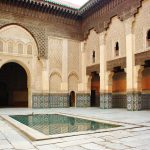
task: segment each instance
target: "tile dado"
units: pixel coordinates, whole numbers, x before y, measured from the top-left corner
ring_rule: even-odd
[[[69,107],[69,95],[67,94],[33,94],[32,99],[32,107],[35,108],[64,108]]]
[[[103,109],[111,109],[112,107],[112,94],[110,93],[100,93],[100,108]]]
[[[141,110],[141,102],[142,104],[141,93],[139,92],[129,92],[131,93],[127,93],[127,109],[130,111],[137,111]]]
[[[78,107],[90,107],[90,99],[91,95],[89,94],[82,93],[84,94],[80,93],[79,95],[79,92],[76,96],[76,102],[77,100],[76,105]]]
[[[127,108],[127,98],[126,94],[112,94],[112,108]]]
[[[150,109],[150,94],[143,94],[141,95],[142,103],[142,110],[149,109]]]

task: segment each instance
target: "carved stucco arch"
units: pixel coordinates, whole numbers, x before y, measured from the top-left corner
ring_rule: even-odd
[[[52,93],[57,93],[61,91],[61,86],[62,78],[60,73],[56,71],[54,71],[50,74],[49,81],[49,92]],[[54,78],[58,77],[57,78],[57,79]]]
[[[22,28],[28,32],[33,38],[36,44],[38,52],[38,57],[45,58],[47,58],[48,50],[47,52],[48,46],[48,38],[47,40],[45,30],[44,28],[36,27],[38,26],[27,25],[20,22],[18,23],[2,22],[0,22],[0,30],[8,26],[15,25]]]
[[[58,75],[61,79],[62,81],[62,78],[61,73],[57,71],[54,71],[50,73],[50,78],[54,75]]]
[[[72,91],[77,92],[78,91],[78,87],[79,79],[78,74],[75,72],[73,71],[69,73],[68,78],[68,87],[69,93]],[[76,82],[76,87],[77,85],[76,89],[74,88],[72,88],[72,84],[69,84],[73,82],[71,81],[75,81],[74,80],[70,80],[71,78],[71,77],[75,77],[76,78],[78,82]],[[75,84],[73,84],[73,85],[74,85]]]
[[[68,80],[70,76],[75,76],[79,81],[79,77],[78,74],[74,71],[73,71],[69,73],[68,78]]]

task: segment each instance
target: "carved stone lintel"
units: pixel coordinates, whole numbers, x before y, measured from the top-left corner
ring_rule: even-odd
[[[144,65],[146,60],[150,60],[150,49],[149,51],[143,52],[136,54],[135,55],[135,65]]]
[[[99,75],[100,71],[100,64],[96,64],[98,65],[88,66],[86,69],[86,73],[87,75],[91,75],[92,72],[97,72]]]
[[[107,71],[113,71],[114,68],[119,66],[123,69],[126,68],[126,57],[122,57],[124,58],[121,58],[110,61],[107,62]]]

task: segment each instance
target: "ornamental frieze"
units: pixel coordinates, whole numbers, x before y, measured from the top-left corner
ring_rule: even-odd
[[[86,69],[86,73],[87,75],[91,75],[92,72],[95,72],[100,73],[100,64],[95,64],[97,65],[88,66]]]
[[[114,59],[116,60],[107,61],[107,71],[113,71],[115,67],[121,67],[122,69],[126,68],[126,57],[122,57],[124,58]]]
[[[145,61],[150,60],[150,50],[148,51],[143,52],[136,54],[135,55],[135,65],[144,65],[145,63]]]
[[[142,0],[107,0],[108,2],[102,5],[99,5],[99,9],[97,5],[97,7],[94,12],[90,13],[84,18],[83,19],[82,24],[82,28],[84,36],[85,40],[86,39],[88,35],[90,30],[93,29],[98,33],[100,33],[109,28],[110,22],[111,24],[111,20],[114,16],[118,16],[118,18],[122,21],[127,19],[132,16],[134,16],[137,12],[138,14],[138,10],[142,5]]]

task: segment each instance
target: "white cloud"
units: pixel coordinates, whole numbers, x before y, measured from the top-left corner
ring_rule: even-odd
[[[85,4],[88,0],[73,0],[69,2],[76,4],[77,4],[81,6]],[[70,0],[65,0],[68,1]]]
[[[84,5],[88,0],[64,0],[66,1],[80,6]]]

